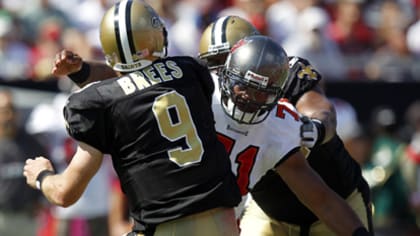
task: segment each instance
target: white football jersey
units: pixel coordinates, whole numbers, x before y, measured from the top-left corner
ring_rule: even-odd
[[[214,113],[216,124],[216,129],[219,134],[219,138],[224,144],[228,151],[231,161],[233,171],[236,175],[243,195],[246,194],[265,173],[281,161],[291,151],[300,147],[300,129],[301,123],[298,112],[289,102],[279,102],[278,107],[273,109],[266,120],[258,124],[252,125],[247,125],[239,124],[233,120],[224,112],[220,103],[220,94],[217,81],[215,81],[215,91],[213,95],[212,109]]]
[[[287,102],[280,101],[277,107],[275,107],[264,121],[258,124],[250,125],[239,124],[228,116],[223,109],[220,102],[221,94],[219,88],[218,77],[213,74],[215,89],[212,99],[212,107],[216,123],[216,130],[219,136],[219,140],[224,144],[228,152],[231,162],[233,172],[236,176],[237,180],[243,199],[242,203],[235,209],[238,217],[242,211],[246,200],[247,194],[265,173],[286,158],[290,152],[300,147],[300,129],[301,123],[299,114],[293,106]]]

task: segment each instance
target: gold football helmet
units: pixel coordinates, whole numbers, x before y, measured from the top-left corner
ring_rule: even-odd
[[[232,46],[238,41],[246,36],[254,35],[258,35],[260,34],[256,28],[252,24],[245,20],[237,16],[225,16],[219,18],[208,26],[204,31],[201,38],[200,42],[199,53],[199,58],[205,61],[210,69],[215,69],[220,67],[224,65],[227,56]]]
[[[106,63],[116,71],[123,72],[131,72],[145,67],[151,64],[156,59],[166,56],[167,40],[167,33],[163,23],[155,10],[142,0],[122,0],[109,9],[105,14],[102,19],[100,27],[100,39],[103,51],[105,55]]]

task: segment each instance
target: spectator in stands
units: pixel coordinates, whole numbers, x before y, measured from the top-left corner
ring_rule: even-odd
[[[327,30],[328,37],[337,43],[346,60],[345,63],[348,66],[347,71],[347,79],[357,80],[364,79],[364,67],[365,61],[369,58],[370,54],[373,49],[373,31],[365,22],[362,14],[363,0],[337,0],[332,9],[332,21]]]
[[[40,193],[26,186],[25,178],[21,174],[27,157],[31,155],[45,155],[46,151],[40,143],[31,135],[26,132],[22,127],[18,109],[14,104],[14,100],[12,92],[7,90],[1,90],[0,93],[0,186],[0,235],[5,236],[19,235],[32,236],[36,236],[37,224],[36,216],[41,203]]]
[[[346,80],[346,69],[343,56],[335,41],[332,41],[326,34],[326,29],[330,21],[329,16],[325,10],[319,7],[311,6],[300,11],[295,23],[295,30],[284,40],[283,45],[288,54],[302,57],[311,61],[314,67],[323,74],[324,80]]]
[[[410,51],[407,44],[406,31],[409,22],[404,13],[403,9],[397,2],[389,1],[384,1],[380,6],[378,22],[382,22],[376,25],[375,34],[376,48],[371,57],[368,61],[365,69],[367,78],[373,80],[380,80],[392,82],[396,82],[413,81],[417,76],[416,71],[420,71],[420,66],[413,55]]]
[[[383,34],[384,41],[376,50],[368,61],[365,68],[365,73],[368,79],[378,81],[378,80],[390,82],[406,82],[419,80],[418,73],[420,70],[420,65],[414,56],[408,49],[405,30],[400,28],[394,27],[395,28],[390,28]]]
[[[279,1],[270,5],[266,10],[265,16],[267,25],[267,35],[271,37],[279,43],[283,44],[286,39],[296,30],[296,23],[298,20],[302,11],[309,8],[316,7],[317,0],[285,0]],[[322,8],[318,10],[323,11]]]
[[[363,9],[364,14],[364,18],[366,22],[374,31],[374,41],[375,45],[380,44],[383,40],[383,36],[387,30],[395,28],[405,29],[415,19],[415,15],[414,6],[411,0],[374,0],[365,5]]]
[[[346,79],[346,70],[343,57],[341,52],[334,41],[327,37],[326,33],[327,27],[331,21],[327,11],[319,6],[317,0],[299,0],[295,1],[289,0],[275,2],[268,7],[265,15],[267,23],[267,34],[272,37],[283,46],[288,54],[302,57],[308,59],[317,70],[321,72],[326,80],[341,80]]]
[[[46,21],[55,21],[61,30],[71,25],[71,21],[62,11],[58,9],[49,2],[51,0],[34,0],[29,3],[24,5],[17,13],[19,18],[22,19],[24,25],[24,29],[23,33],[25,38],[29,44],[32,44],[36,38],[34,36],[38,35],[41,30],[42,25],[44,25]]]
[[[233,15],[238,16],[252,23],[261,34],[267,34],[267,27],[265,13],[267,7],[271,4],[270,1],[264,0],[251,0],[247,1],[239,0],[233,0],[232,5],[221,10],[218,15],[219,17]]]
[[[44,80],[48,78],[51,64],[54,59],[55,51],[62,47],[61,44],[62,29],[60,25],[57,21],[53,19],[49,19],[41,23],[38,33],[34,36],[34,44],[32,45],[29,57],[30,69],[28,76],[34,80]]]
[[[5,9],[0,9],[0,80],[9,81],[26,78],[29,67],[28,57],[29,55],[29,48],[23,40],[22,37],[22,33],[21,22],[13,15]]]
[[[413,3],[415,11],[416,18],[415,19],[408,27],[407,32],[407,44],[408,48],[412,54],[413,53],[416,57],[416,58],[420,58],[420,37],[417,36],[420,35],[420,0],[413,0],[414,3]]]
[[[169,55],[186,55],[194,57],[198,54],[198,43],[200,39],[201,33],[206,26],[215,18],[218,11],[219,1],[201,0],[182,0],[180,1],[167,1],[166,3],[173,7],[175,10],[175,15],[176,19],[168,22],[168,40],[170,40],[168,45]]]
[[[99,25],[102,17],[105,13],[107,9],[111,6],[114,1],[108,0],[84,0],[74,4],[74,7],[63,9],[64,13],[71,19],[72,26],[79,32],[83,33],[89,46],[93,47],[100,51],[99,31],[97,26]],[[57,6],[64,6],[63,1],[59,0],[54,0],[58,3]]]
[[[420,181],[418,177],[420,174],[420,107],[420,99],[411,103],[407,109],[405,116],[405,121],[407,122],[408,128],[411,132],[409,136],[409,143],[404,152],[404,157],[401,162],[403,166],[403,175],[409,188],[409,201],[411,209],[415,216],[416,220],[416,225],[420,230]]]
[[[371,51],[373,48],[373,31],[366,23],[363,17],[363,8],[364,0],[337,0],[332,10],[332,21],[328,29],[329,37],[338,44],[343,53],[347,54],[352,53],[358,53],[366,51]]]
[[[405,228],[413,226],[414,222],[408,206],[408,190],[407,185],[402,176],[400,164],[403,152],[407,145],[400,139],[397,132],[399,127],[394,110],[388,106],[378,106],[373,110],[370,124],[373,140],[370,158],[363,166],[363,175],[368,182],[372,192],[372,201],[374,205],[374,218],[375,231],[381,235],[405,235]]]

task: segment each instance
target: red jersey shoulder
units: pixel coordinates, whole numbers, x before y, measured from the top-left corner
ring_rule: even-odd
[[[283,98],[278,101],[275,111],[276,113],[276,117],[278,117],[282,119],[286,119],[286,115],[292,116],[294,120],[299,121],[300,119],[300,115],[294,106],[290,103],[288,99],[284,98]]]

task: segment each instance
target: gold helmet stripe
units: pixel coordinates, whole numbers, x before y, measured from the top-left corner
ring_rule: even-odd
[[[219,18],[214,24],[212,28],[212,33],[211,44],[214,45],[221,45],[227,42],[226,33],[226,29],[228,21],[230,17],[231,16],[226,16]]]
[[[132,52],[136,50],[134,50],[134,45],[132,41],[131,22],[130,24],[131,10],[132,0],[124,0],[116,4],[114,15],[114,27],[117,40],[117,44],[120,52],[122,52],[121,59],[122,63],[129,64],[133,63]]]

